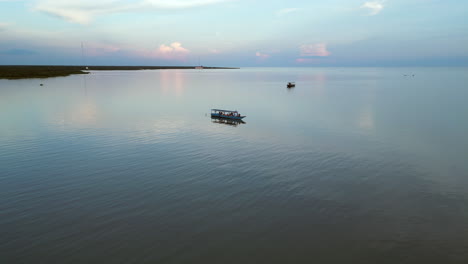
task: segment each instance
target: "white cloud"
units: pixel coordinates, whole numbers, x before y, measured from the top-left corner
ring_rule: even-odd
[[[363,9],[367,9],[369,11],[369,15],[374,16],[372,15],[376,15],[382,11],[384,7],[384,2],[383,0],[381,1],[374,1],[366,2],[359,8]]]
[[[50,15],[58,17],[70,22],[82,24],[89,24],[95,16],[107,14],[116,13],[155,10],[182,9],[211,5],[223,2],[229,1],[231,0],[145,0],[140,0],[136,1],[126,0],[102,0],[98,1],[94,0],[82,0],[78,1],[74,0],[36,0],[34,7],[35,9]]]
[[[298,8],[284,8],[286,9],[282,9],[277,12],[278,17],[279,16],[283,16],[287,14],[295,12],[299,10]]]
[[[90,22],[94,16],[102,14],[121,12],[130,10],[136,6],[129,5],[126,1],[118,0],[102,0],[98,2],[89,0],[74,1],[58,0],[38,0],[36,2],[35,9],[50,15],[58,17],[70,22],[82,24],[86,24]]]
[[[325,57],[330,55],[331,54],[327,49],[327,45],[324,43],[318,43],[314,44],[304,44],[299,47],[300,51],[300,56],[309,57]]]

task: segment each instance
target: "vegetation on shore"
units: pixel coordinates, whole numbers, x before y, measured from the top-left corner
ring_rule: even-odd
[[[0,79],[12,79],[35,78],[45,78],[52,77],[67,76],[73,74],[87,74],[83,71],[86,67],[74,66],[0,66]]]
[[[0,67],[0,79],[14,79],[37,78],[44,78],[66,76],[74,74],[88,74],[87,70],[147,70],[170,69],[195,69],[195,66],[86,66],[37,66],[15,65],[4,65]],[[204,67],[204,69],[237,69],[239,68],[217,67]]]

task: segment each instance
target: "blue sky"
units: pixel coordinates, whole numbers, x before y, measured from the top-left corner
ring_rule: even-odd
[[[288,0],[79,0],[0,0],[0,64],[121,65],[192,65],[199,64],[215,66],[468,66],[468,1],[456,0]]]

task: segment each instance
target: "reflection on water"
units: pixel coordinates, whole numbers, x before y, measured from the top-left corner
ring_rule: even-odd
[[[178,97],[183,95],[185,84],[184,86],[185,79],[184,81],[185,76],[183,72],[171,70],[162,70],[157,73],[159,76],[161,90],[162,90],[163,94],[172,93],[173,93]]]
[[[38,86],[38,80],[0,81],[0,263],[348,263],[437,263],[466,263],[468,239],[468,166],[466,159],[468,120],[467,89],[468,77],[466,68],[439,69],[363,68],[254,68],[240,70],[102,71],[83,76],[44,79],[44,86]],[[248,117],[247,122],[228,119],[207,119],[210,108],[241,109]],[[285,89],[284,84],[292,80],[296,81],[296,89]],[[415,78],[401,77],[405,72],[415,72]]]
[[[212,115],[211,120],[212,123],[221,124],[233,126],[237,126],[241,124],[245,124],[245,122],[243,120],[233,119],[224,118],[214,117]]]

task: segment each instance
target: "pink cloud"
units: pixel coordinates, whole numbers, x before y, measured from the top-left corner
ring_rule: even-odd
[[[265,53],[257,52],[256,52],[255,56],[261,59],[267,59],[271,57],[271,55]]]
[[[161,44],[157,50],[153,52],[152,56],[155,57],[164,59],[169,60],[175,60],[184,61],[187,59],[187,55],[191,52],[188,49],[184,48],[180,42],[174,42],[169,45]]]
[[[300,51],[300,56],[311,57],[325,57],[330,55],[331,54],[327,49],[327,45],[324,43],[319,43],[315,44],[304,44],[299,47]]]

